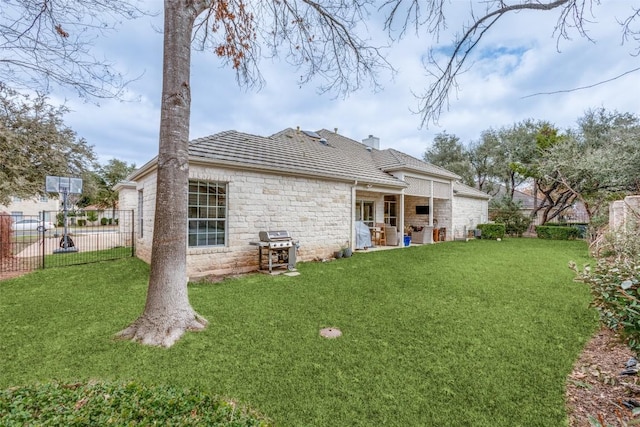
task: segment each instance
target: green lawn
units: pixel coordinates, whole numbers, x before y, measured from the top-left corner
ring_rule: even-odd
[[[17,279],[0,282],[0,388],[40,381],[124,380],[197,389],[244,402],[283,426],[565,426],[564,382],[582,348],[597,327],[596,313],[588,308],[590,298],[587,286],[573,282],[567,261],[587,262],[586,243],[507,238],[501,242],[477,240],[356,254],[351,258],[328,263],[300,263],[297,278],[256,274],[212,284],[190,285],[191,304],[211,322],[205,332],[188,334],[171,349],[148,348],[128,342],[113,342],[112,335],[133,320],[144,306],[148,266],[133,259],[39,271]],[[345,335],[331,341],[318,336],[320,328],[339,327]]]

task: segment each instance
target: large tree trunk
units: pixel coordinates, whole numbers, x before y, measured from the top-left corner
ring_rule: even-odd
[[[155,216],[151,262],[151,271],[145,308],[143,314],[131,325],[116,335],[121,338],[134,340],[148,345],[170,347],[188,330],[202,330],[208,322],[193,310],[188,299],[186,266],[188,181],[189,175],[188,148],[190,110],[190,61],[192,28],[196,17],[201,11],[192,0],[165,0],[163,82],[159,150],[157,170],[157,186]]]

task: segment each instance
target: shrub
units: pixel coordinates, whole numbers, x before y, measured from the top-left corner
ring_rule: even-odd
[[[510,236],[514,236],[521,237],[528,227],[531,222],[531,219],[521,211],[521,203],[517,203],[506,197],[497,201],[492,201],[488,218],[496,223],[501,223],[505,224],[505,233]]]
[[[477,227],[481,232],[481,239],[492,239],[503,238],[505,234],[505,224],[499,223],[495,223],[493,224],[478,224]]]
[[[77,221],[77,225],[82,227],[85,226],[86,226],[86,222],[88,222],[84,219],[78,219]]]
[[[577,238],[583,239],[587,237],[587,233],[589,230],[589,223],[564,223],[566,222],[554,223],[549,222],[543,225],[545,226],[552,227],[571,227],[577,229]]]
[[[106,224],[107,226],[108,220],[108,219],[104,217],[100,220],[101,225],[105,226]]]
[[[616,332],[621,339],[627,344],[636,355],[640,355],[640,261],[638,261],[640,254],[640,238],[637,233],[631,232],[608,236],[606,244],[606,249],[601,252],[605,255],[598,259],[596,266],[592,270],[587,265],[581,273],[573,262],[569,266],[577,272],[576,280],[588,284],[593,298],[592,304],[598,311],[601,323]]]
[[[94,222],[98,220],[98,216],[96,212],[94,211],[89,211],[86,214],[87,221]]]
[[[270,426],[270,422],[261,416],[228,400],[216,398],[201,393],[164,386],[151,387],[133,382],[125,383],[113,383],[91,382],[92,383],[61,384],[55,383],[16,387],[0,392],[0,425],[42,425],[57,426],[80,425],[163,425],[196,426],[205,425],[228,426]]]
[[[553,226],[545,225],[543,226],[536,226],[536,231],[538,238],[544,239],[561,240],[572,240],[577,238],[579,234],[579,229],[575,227],[567,226]]]

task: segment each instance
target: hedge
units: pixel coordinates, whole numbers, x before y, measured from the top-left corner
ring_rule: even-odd
[[[561,240],[573,240],[579,237],[580,231],[578,228],[571,226],[560,226],[554,225],[552,226],[547,225],[543,226],[536,226],[536,231],[538,238],[542,239]]]
[[[501,223],[492,223],[490,224],[478,224],[476,228],[480,230],[482,239],[491,239],[504,238],[506,232],[506,228],[505,224]]]

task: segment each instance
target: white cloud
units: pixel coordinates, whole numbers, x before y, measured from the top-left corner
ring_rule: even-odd
[[[377,93],[362,89],[344,99],[334,99],[329,95],[319,95],[314,85],[298,86],[299,74],[284,63],[266,60],[260,65],[267,84],[259,91],[238,88],[232,69],[220,68],[221,62],[214,54],[193,52],[192,61],[192,115],[191,138],[199,137],[230,129],[263,135],[268,135],[284,128],[299,126],[304,129],[336,128],[346,136],[359,140],[373,134],[380,137],[382,149],[392,147],[420,158],[437,133],[445,130],[460,137],[463,142],[477,140],[484,129],[504,127],[528,118],[547,120],[562,128],[572,126],[587,108],[602,107],[639,114],[634,84],[638,73],[589,90],[525,97],[540,92],[565,90],[611,78],[637,66],[637,59],[629,55],[631,46],[620,46],[621,34],[615,19],[628,12],[627,1],[611,1],[594,9],[598,22],[588,25],[589,34],[598,42],[593,43],[572,33],[573,40],[560,42],[561,53],[557,52],[557,40],[552,36],[558,13],[530,12],[507,16],[489,31],[473,56],[473,67],[459,77],[460,90],[451,96],[449,110],[443,112],[438,126],[419,130],[421,118],[410,111],[419,105],[412,93],[421,93],[429,83],[420,61],[432,43],[430,37],[418,38],[410,34],[390,51],[389,59],[398,71],[393,82],[383,75],[383,90]],[[75,101],[67,103],[75,111],[67,117],[68,124],[90,142],[103,160],[114,157],[141,165],[157,153],[161,81],[162,35],[153,29],[160,27],[161,17],[126,22],[116,35],[99,43],[95,50],[134,75],[145,74],[130,86],[131,96],[140,98],[140,102],[126,103],[105,100],[100,107]],[[447,35],[453,34],[465,19],[460,2],[453,2]],[[438,46],[446,46],[452,41],[444,34]]]

